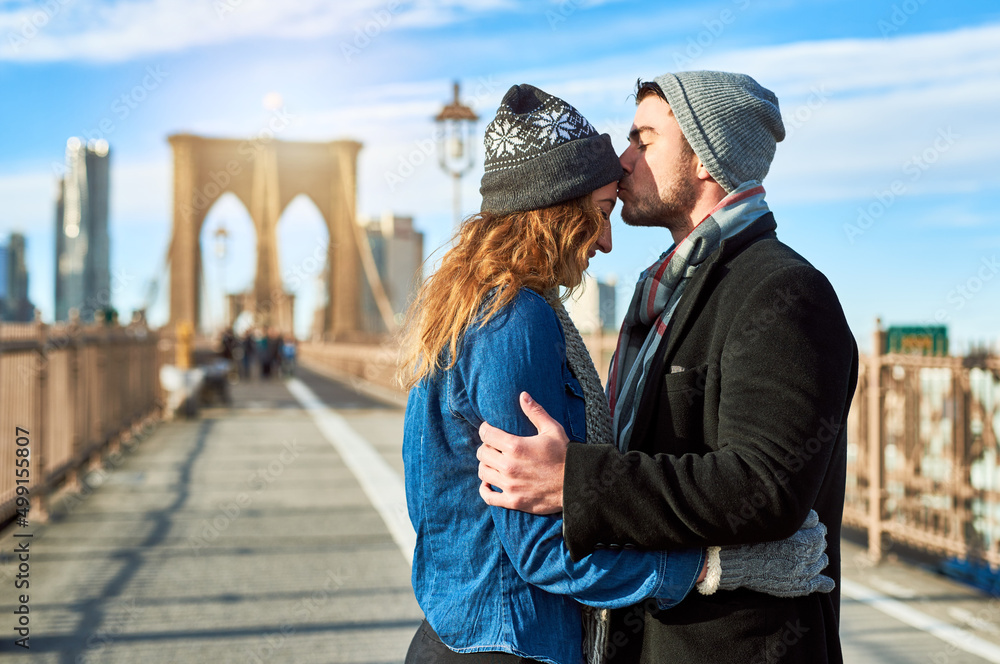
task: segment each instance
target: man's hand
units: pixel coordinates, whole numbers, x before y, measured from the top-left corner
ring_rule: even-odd
[[[482,443],[477,452],[479,462],[480,494],[487,504],[541,515],[557,513],[562,510],[563,477],[568,438],[561,424],[550,417],[546,411],[524,391],[519,395],[522,410],[538,431],[537,435],[529,437],[514,436],[484,422],[478,429]],[[493,491],[491,487],[501,489],[502,493]]]

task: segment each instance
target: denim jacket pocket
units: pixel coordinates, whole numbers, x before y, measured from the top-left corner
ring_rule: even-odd
[[[585,399],[582,387],[576,378],[564,365],[563,372],[566,394],[566,410],[565,417],[567,424],[567,433],[570,439],[579,442],[586,442],[586,420]]]

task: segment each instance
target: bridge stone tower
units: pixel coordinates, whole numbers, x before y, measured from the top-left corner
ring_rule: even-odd
[[[323,324],[324,339],[331,341],[351,340],[361,335],[361,257],[358,243],[365,241],[356,221],[356,162],[361,143],[345,140],[321,143],[207,138],[188,134],[169,135],[174,157],[173,229],[170,250],[170,329],[185,321],[198,328],[200,307],[199,278],[202,258],[199,237],[207,212],[223,193],[233,192],[249,211],[257,234],[257,267],[253,292],[254,308],[262,324],[291,328],[291,321],[281,320],[286,298],[279,269],[276,225],[286,207],[297,195],[307,194],[322,214],[328,229],[327,273],[328,301]]]

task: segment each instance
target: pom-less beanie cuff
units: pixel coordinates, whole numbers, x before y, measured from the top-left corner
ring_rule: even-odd
[[[784,139],[785,132],[776,95],[747,75],[712,71],[694,71],[665,74],[654,79],[663,91],[685,137],[712,177],[729,193],[748,180],[763,181],[775,153],[776,143]]]

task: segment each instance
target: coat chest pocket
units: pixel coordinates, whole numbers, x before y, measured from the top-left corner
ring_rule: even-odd
[[[703,424],[706,386],[718,368],[707,363],[681,371],[665,374],[662,385],[657,416],[658,425],[657,430],[666,434],[673,443],[680,444],[677,449],[681,451],[691,452],[697,450],[691,445],[704,446],[704,435]]]

